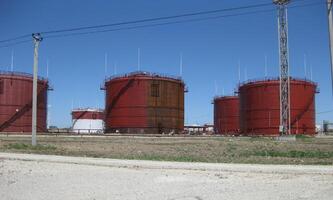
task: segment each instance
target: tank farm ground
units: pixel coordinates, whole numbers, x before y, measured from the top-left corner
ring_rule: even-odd
[[[295,141],[278,141],[273,138],[267,137],[235,137],[213,136],[194,136],[196,137],[170,136],[166,137],[134,136],[109,135],[109,136],[74,135],[70,136],[66,135],[38,135],[38,146],[34,147],[31,146],[31,137],[22,135],[0,135],[0,152],[6,152],[48,154],[93,157],[125,159],[154,160],[197,162],[228,163],[251,163],[274,164],[308,164],[333,165],[333,137],[328,136],[322,137],[297,136]]]

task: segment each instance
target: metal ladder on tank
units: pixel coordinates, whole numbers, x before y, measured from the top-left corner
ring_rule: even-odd
[[[302,110],[302,112],[297,115],[291,123],[290,129],[292,130],[293,125],[295,125],[295,124],[308,110],[312,104],[315,98],[315,92],[313,95]]]
[[[125,86],[121,88],[117,94],[113,99],[111,103],[110,107],[108,107],[105,117],[106,118],[110,115],[111,111],[114,107],[118,101],[120,97],[121,97],[123,93],[125,93],[127,89],[131,86],[135,79],[133,78],[129,80]]]
[[[78,116],[73,122],[71,129],[73,130],[74,126],[79,119],[84,116],[84,113],[85,115],[88,111],[87,110],[85,111]]]

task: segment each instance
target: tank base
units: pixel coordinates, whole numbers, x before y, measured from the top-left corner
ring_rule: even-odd
[[[296,135],[283,135],[276,137],[276,140],[279,141],[296,141]]]
[[[105,130],[105,133],[110,133],[129,134],[157,134],[166,135],[181,134],[184,132],[183,130],[166,128],[109,128]]]

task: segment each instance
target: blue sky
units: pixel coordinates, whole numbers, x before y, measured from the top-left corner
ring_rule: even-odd
[[[73,101],[75,107],[104,107],[104,92],[99,89],[105,76],[104,63],[104,55],[108,54],[107,76],[114,74],[114,63],[117,64],[117,74],[128,73],[137,70],[137,48],[141,49],[141,70],[175,75],[179,75],[179,54],[183,53],[183,77],[189,89],[185,102],[185,123],[204,123],[213,121],[213,117],[211,100],[216,95],[215,86],[216,81],[218,94],[232,94],[238,82],[238,61],[241,63],[241,80],[263,78],[265,74],[265,55],[268,61],[268,76],[278,77],[278,41],[276,12],[270,12],[212,20],[153,27],[148,28],[60,38],[47,38],[41,43],[39,75],[46,76],[46,63],[49,59],[49,78],[54,89],[49,94],[51,124],[62,127],[70,125],[71,118],[70,113]],[[0,40],[34,32],[111,23],[115,22],[181,14],[183,13],[234,7],[252,4],[272,2],[268,0],[170,0],[166,1],[146,0],[135,1],[125,0],[96,0],[92,1],[66,0],[32,0],[28,1],[10,0],[0,0]],[[310,78],[310,66],[312,66],[313,80],[319,83],[320,91],[316,98],[317,112],[333,110],[331,93],[327,18],[324,4],[312,6],[289,9],[289,39],[291,76],[304,78],[304,54],[306,54],[308,70],[306,77]],[[32,42],[6,48],[0,48],[0,70],[6,70],[11,62],[11,52],[14,51],[14,70],[32,73],[33,53]],[[317,121],[332,120],[332,112],[317,115]],[[321,2],[318,0],[308,0],[304,2]],[[274,9],[273,5],[265,9]]]

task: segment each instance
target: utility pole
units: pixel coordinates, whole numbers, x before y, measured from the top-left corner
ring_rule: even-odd
[[[33,75],[33,87],[32,100],[33,98],[32,105],[32,146],[36,146],[37,142],[36,138],[37,126],[37,89],[38,71],[38,51],[40,43],[41,42],[43,38],[41,37],[40,33],[36,33],[32,34],[34,45],[34,56]]]
[[[290,134],[290,86],[289,65],[288,42],[288,28],[287,9],[287,5],[291,0],[273,0],[273,3],[277,6],[278,14],[278,21],[279,43],[280,77],[280,122],[279,131],[281,135]]]
[[[332,4],[332,0],[327,0],[328,19],[329,33],[329,37],[330,43],[329,43],[330,49],[330,53],[331,69],[332,92],[333,90],[333,48],[332,50],[333,46],[333,21]]]

